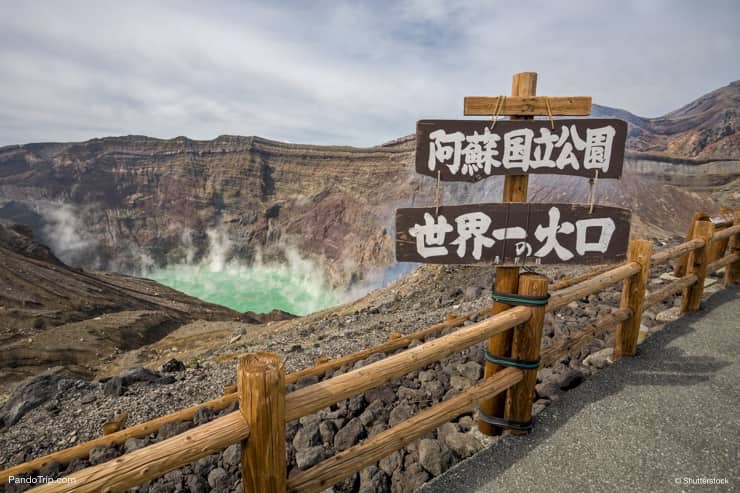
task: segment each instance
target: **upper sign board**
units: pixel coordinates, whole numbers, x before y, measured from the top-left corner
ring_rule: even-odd
[[[416,171],[421,174],[439,178],[443,181],[460,181],[475,182],[494,175],[559,174],[588,177],[617,178],[621,176],[627,132],[627,122],[617,119],[556,119],[552,128],[550,120],[500,120],[492,127],[491,120],[421,120],[417,122]]]

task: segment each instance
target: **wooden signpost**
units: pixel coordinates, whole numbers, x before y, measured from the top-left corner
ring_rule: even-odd
[[[519,266],[558,263],[602,263],[625,259],[629,234],[629,210],[592,205],[527,204],[528,174],[563,174],[594,178],[620,178],[627,131],[626,122],[612,119],[588,119],[554,120],[552,116],[588,116],[591,112],[591,98],[582,96],[562,97],[536,96],[537,73],[526,72],[513,75],[512,96],[482,97],[465,97],[464,115],[493,116],[493,121],[422,120],[418,122],[416,168],[418,173],[443,181],[475,182],[494,175],[505,175],[502,204],[480,204],[397,210],[396,219],[396,260],[429,263],[491,263],[497,265],[493,291],[496,295],[491,314],[496,315],[512,307],[513,299],[525,300],[527,293],[537,295],[548,282],[540,276],[525,286],[519,287]],[[488,435],[500,434],[504,427],[515,431],[527,429],[528,423],[517,422],[531,415],[531,398],[534,391],[531,373],[536,373],[537,363],[516,360],[539,352],[523,348],[520,337],[512,353],[513,330],[491,337],[487,347],[485,379],[505,368],[506,361],[529,365],[526,388],[518,389],[515,397],[500,395],[480,402],[479,430]],[[538,334],[530,334],[526,348],[540,347]],[[548,120],[533,121],[533,116],[548,116]],[[496,121],[499,116],[511,116],[509,121]],[[524,401],[530,402],[527,409],[520,409]]]

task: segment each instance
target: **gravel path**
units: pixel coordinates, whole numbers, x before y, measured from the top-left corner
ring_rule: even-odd
[[[461,463],[422,488],[422,492],[491,492],[650,491],[654,492],[705,491],[736,491],[740,484],[738,457],[740,450],[740,424],[737,419],[740,402],[740,331],[740,288],[735,287],[714,295],[700,311],[672,323],[641,345],[637,357],[622,360],[600,372],[541,413],[533,433],[525,438],[508,437],[495,443],[471,459]],[[728,484],[695,484],[697,478],[726,480]]]

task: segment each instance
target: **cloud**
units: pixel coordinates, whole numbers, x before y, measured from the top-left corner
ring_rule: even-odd
[[[736,54],[740,48],[740,11],[733,1],[714,1],[710,8],[700,2],[682,1],[461,2],[415,1],[320,2],[56,2],[5,2],[0,7],[0,145],[41,141],[81,140],[108,135],[142,134],[164,138],[182,135],[206,140],[221,134],[257,135],[295,142],[369,146],[413,132],[417,118],[461,116],[464,95],[509,93],[511,73],[530,69],[540,72],[539,93],[557,95],[592,95],[598,103],[624,108],[644,116],[661,115],[737,78]]]

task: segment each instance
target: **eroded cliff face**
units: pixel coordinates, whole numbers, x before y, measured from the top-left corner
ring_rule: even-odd
[[[53,228],[62,203],[70,205],[67,212],[75,217],[66,224],[82,239],[80,247],[91,251],[85,257],[67,260],[88,266],[134,270],[149,256],[158,264],[184,260],[188,255],[203,256],[208,244],[207,230],[220,227],[231,240],[234,255],[252,259],[259,248],[265,255],[278,254],[277,246],[293,246],[309,257],[321,260],[334,284],[344,284],[357,273],[390,261],[392,249],[390,228],[393,210],[399,200],[408,204],[407,193],[413,186],[407,164],[411,162],[413,151],[410,144],[368,149],[288,145],[257,138],[224,136],[204,143],[185,139],[160,140],[143,137],[104,138],[78,144],[21,146],[0,150],[1,215],[31,225],[54,246],[66,232]]]
[[[254,137],[223,136],[211,141],[195,141],[183,138],[167,140],[131,136],[68,144],[36,144],[0,149],[0,217],[27,224],[66,262],[89,268],[136,272],[148,264],[162,265],[201,258],[219,248],[247,262],[259,257],[281,257],[290,249],[318,263],[333,286],[347,288],[393,263],[393,214],[397,207],[433,205],[436,181],[414,173],[414,141],[411,136],[388,145],[365,149],[284,144]],[[601,180],[595,185],[597,202],[632,208],[638,229],[645,223],[659,226],[652,233],[672,234],[683,230],[693,211],[714,207],[704,196],[682,190],[628,163],[622,180]],[[589,194],[587,179],[562,176],[537,176],[530,178],[530,202],[585,202]],[[501,200],[502,176],[474,184],[443,183],[441,192],[442,204]],[[220,237],[225,245],[212,245]]]

